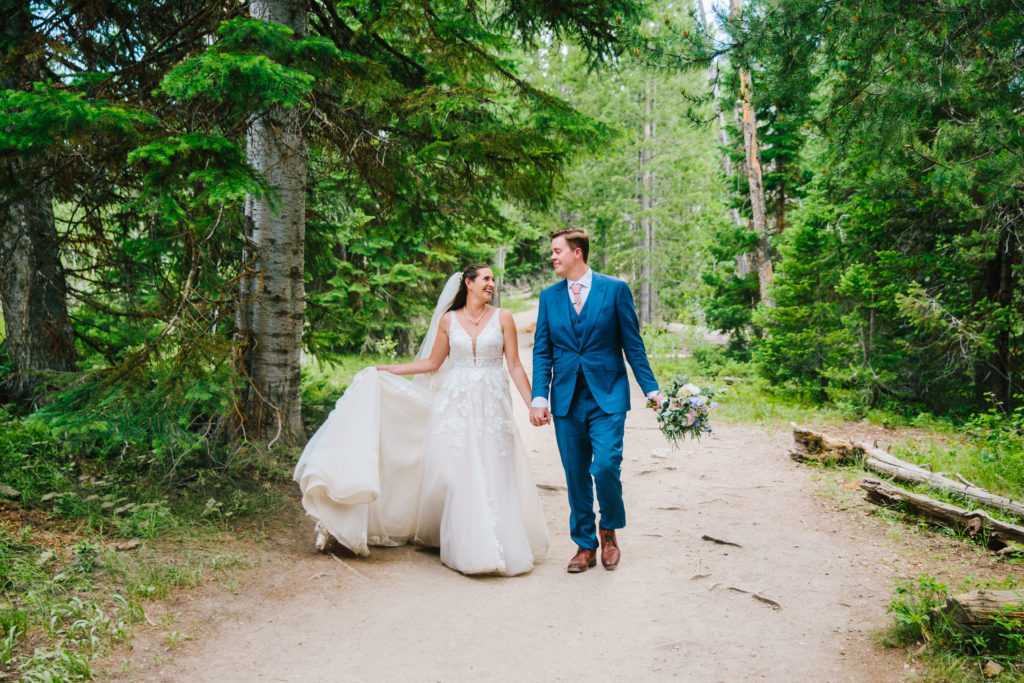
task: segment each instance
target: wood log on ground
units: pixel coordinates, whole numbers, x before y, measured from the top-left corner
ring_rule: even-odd
[[[805,448],[809,457],[802,460],[811,460],[828,464],[832,464],[855,459],[860,456],[852,442],[836,438],[801,427],[795,424],[791,423],[795,441]],[[790,455],[795,459],[799,459],[799,453],[794,451]]]
[[[794,439],[811,453],[811,457],[805,457],[796,450],[789,453],[794,460],[803,461],[812,460],[828,464],[851,461],[861,458],[865,467],[874,471],[888,475],[899,481],[918,484],[923,483],[939,489],[950,491],[984,505],[1010,513],[1024,519],[1024,504],[973,485],[965,480],[957,481],[923,467],[905,461],[879,448],[860,442],[842,440],[792,424]]]
[[[965,594],[950,596],[942,607],[936,608],[936,612],[944,615],[957,624],[974,627],[992,625],[997,617],[1018,622],[1024,623],[1024,590],[988,590],[980,589]]]
[[[880,505],[904,506],[914,513],[921,516],[938,525],[957,530],[973,537],[983,533],[987,534],[988,546],[995,551],[1015,542],[1019,543],[1024,542],[1024,528],[991,518],[986,512],[979,510],[968,511],[948,503],[938,501],[923,495],[910,492],[888,483],[866,478],[860,485],[867,493],[867,498],[870,502]]]

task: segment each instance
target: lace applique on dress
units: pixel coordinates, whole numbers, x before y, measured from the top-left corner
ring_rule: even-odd
[[[500,310],[496,310],[476,338],[476,354],[473,353],[473,339],[458,319],[455,312],[451,312],[449,339],[451,368],[440,393],[437,409],[444,416],[440,427],[447,432],[463,431],[469,428],[467,420],[473,408],[482,410],[485,420],[478,427],[497,443],[500,455],[505,456],[511,454],[511,439],[507,437],[514,429],[511,399],[504,362],[504,338],[499,321]],[[475,401],[482,404],[475,407],[470,404]]]

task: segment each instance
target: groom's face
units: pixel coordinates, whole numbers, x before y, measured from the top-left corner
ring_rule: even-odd
[[[556,275],[562,277],[566,277],[571,273],[575,271],[582,260],[582,254],[580,250],[571,248],[564,237],[560,236],[552,240],[551,249],[551,259]]]

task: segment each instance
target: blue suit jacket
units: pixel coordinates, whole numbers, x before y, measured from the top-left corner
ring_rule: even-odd
[[[567,282],[564,280],[541,291],[533,354],[533,396],[549,398],[551,414],[564,417],[570,409],[578,373],[583,374],[599,407],[606,413],[627,412],[630,408],[628,377],[623,359],[624,354],[644,394],[659,389],[646,356],[631,293],[627,284],[617,279],[594,272],[591,291],[585,303],[582,335],[574,330]]]

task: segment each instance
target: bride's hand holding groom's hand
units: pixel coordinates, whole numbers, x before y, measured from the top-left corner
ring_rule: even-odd
[[[542,426],[551,422],[551,415],[548,408],[532,407],[531,406],[529,418],[532,425],[537,426]]]

